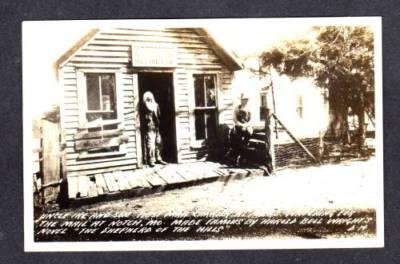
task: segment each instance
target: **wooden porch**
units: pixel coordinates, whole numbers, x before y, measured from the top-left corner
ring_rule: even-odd
[[[124,171],[109,172],[90,175],[72,176],[68,177],[67,186],[68,184],[68,198],[72,204],[78,204],[97,201],[127,197],[146,194],[169,189],[220,180],[227,181],[232,179],[243,178],[252,175],[264,175],[264,170],[257,168],[245,168],[229,167],[221,163],[205,161],[206,162],[197,162],[181,164],[155,165],[155,167]]]

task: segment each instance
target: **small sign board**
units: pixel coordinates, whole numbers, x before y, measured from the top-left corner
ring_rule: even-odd
[[[176,67],[176,49],[173,45],[151,44],[145,43],[147,44],[132,44],[132,66],[135,67]]]

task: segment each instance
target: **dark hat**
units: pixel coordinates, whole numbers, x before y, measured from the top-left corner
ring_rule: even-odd
[[[246,99],[247,99],[248,101],[249,97],[246,93],[241,93],[240,98],[241,100]]]

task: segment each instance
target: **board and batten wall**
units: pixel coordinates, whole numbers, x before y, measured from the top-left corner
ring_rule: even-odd
[[[76,176],[84,174],[92,174],[109,171],[135,169],[141,161],[137,158],[140,154],[137,147],[140,143],[140,133],[136,133],[138,129],[137,122],[138,84],[137,79],[138,69],[132,68],[131,59],[131,48],[134,43],[154,45],[163,43],[176,46],[177,55],[177,67],[173,68],[175,101],[178,162],[194,161],[198,156],[201,150],[192,147],[190,135],[194,133],[191,123],[190,113],[191,109],[190,100],[194,93],[189,90],[193,88],[192,75],[200,73],[217,75],[219,124],[232,125],[233,98],[230,91],[233,74],[218,57],[207,43],[206,37],[199,34],[194,29],[144,29],[117,28],[99,31],[70,58],[59,70],[59,78],[61,82],[62,90],[61,125],[63,132],[62,136],[66,146],[65,154],[67,176]],[[128,142],[123,145],[126,152],[124,156],[102,158],[86,160],[77,160],[78,154],[75,150],[74,136],[78,132],[80,109],[79,105],[78,76],[78,71],[89,72],[111,72],[118,73],[116,80],[116,88],[120,98],[117,104],[123,103],[123,115],[122,119],[123,135],[128,136]]]

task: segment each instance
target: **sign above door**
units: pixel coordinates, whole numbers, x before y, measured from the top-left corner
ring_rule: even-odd
[[[177,62],[176,61],[176,47],[170,45],[160,44],[136,43],[132,45],[132,66],[135,67],[176,67]]]

